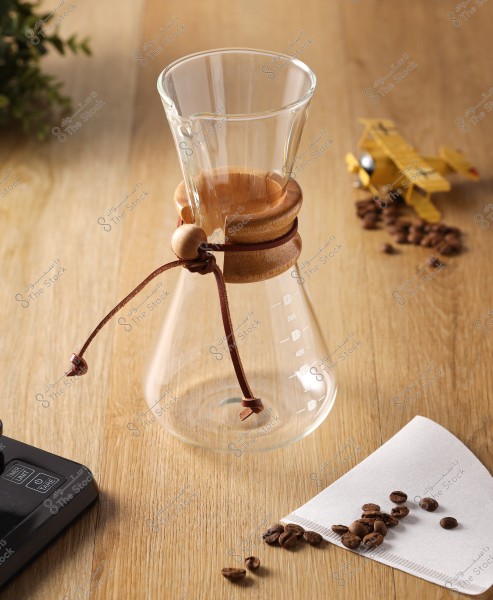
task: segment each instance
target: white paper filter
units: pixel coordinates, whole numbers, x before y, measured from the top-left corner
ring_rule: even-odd
[[[348,551],[340,541],[340,536],[331,531],[331,524],[349,524],[361,517],[361,506],[368,502],[378,503],[383,511],[389,513],[394,504],[389,500],[390,491],[401,490],[408,494],[407,505],[412,512],[394,528],[390,528],[381,547],[371,550],[355,550],[359,554],[453,590],[474,595],[484,593],[493,583],[493,498],[493,478],[485,467],[463,443],[441,426],[429,419],[417,416],[385,444],[347,473],[305,504],[281,520],[299,524],[306,529],[317,531],[328,541]],[[440,507],[434,512],[426,512],[417,505],[421,497],[435,497]],[[440,519],[446,516],[455,517],[460,524],[456,529],[446,530],[439,525]]]

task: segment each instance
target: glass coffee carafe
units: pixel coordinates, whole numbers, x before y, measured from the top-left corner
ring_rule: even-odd
[[[334,374],[319,367],[323,358],[329,355],[296,261],[302,248],[298,232],[287,243],[272,249],[253,252],[214,253],[226,281],[234,338],[225,334],[214,277],[181,269],[150,364],[145,383],[145,396],[150,409],[166,430],[185,442],[212,449],[240,454],[276,448],[306,436],[322,423],[332,408],[336,393]],[[212,244],[246,244],[273,239],[295,227],[302,196],[300,187],[290,176],[316,82],[314,73],[300,61],[284,55],[248,49],[221,49],[189,55],[168,66],[159,76],[158,87],[179,157],[184,180],[176,188],[174,203],[182,222],[199,226]],[[230,344],[235,344],[250,386],[265,408],[243,420],[239,419],[242,397],[230,356]]]

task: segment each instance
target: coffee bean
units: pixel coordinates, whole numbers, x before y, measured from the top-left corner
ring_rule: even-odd
[[[289,532],[294,534],[298,537],[301,537],[304,533],[305,532],[304,528],[299,525],[295,524],[289,524],[284,527],[285,532]]]
[[[368,548],[374,548],[381,545],[384,539],[382,535],[378,533],[370,533],[363,538],[363,544]]]
[[[442,528],[447,529],[452,529],[458,526],[458,523],[456,519],[452,517],[445,517],[440,520],[440,524]]]
[[[298,536],[296,533],[289,531],[284,531],[279,537],[279,546],[287,548],[291,548],[297,545],[298,541]]]
[[[374,532],[378,533],[385,537],[387,533],[387,527],[385,524],[382,520],[376,520],[374,524]]]
[[[349,528],[347,526],[339,524],[337,524],[331,526],[332,531],[337,534],[342,535],[348,532],[349,530]]]
[[[360,546],[361,542],[361,538],[356,535],[355,535],[350,532],[348,532],[342,536],[341,541],[344,546],[350,549],[356,549]]]
[[[365,215],[364,219],[363,220],[362,227],[365,229],[371,230],[377,228],[377,224],[376,219]]]
[[[419,506],[423,509],[429,512],[433,512],[437,509],[439,505],[437,501],[435,499],[426,497],[427,498],[422,498],[419,502]]]
[[[303,535],[303,539],[307,542],[312,545],[318,545],[323,541],[323,537],[318,533],[313,531],[306,531]]]
[[[392,508],[391,513],[392,516],[398,519],[401,519],[405,517],[409,514],[409,508],[406,506],[400,506]]]
[[[394,247],[389,243],[382,243],[379,248],[380,252],[388,254],[393,254],[394,252]]]
[[[359,537],[359,538],[363,538],[368,532],[369,534],[368,528],[364,524],[357,521],[354,521],[349,527],[349,532]]]
[[[372,519],[380,518],[382,515],[383,514],[379,511],[365,511],[361,516],[361,518],[365,518]]]
[[[398,525],[399,523],[398,519],[393,516],[386,513],[382,513],[382,519],[384,523],[387,527],[394,527]]]
[[[395,234],[394,238],[396,243],[400,244],[404,244],[408,243],[408,237],[406,233],[404,232],[399,232]]]
[[[266,538],[271,536],[276,533],[281,534],[284,530],[284,526],[281,524],[276,524],[272,526],[262,534],[262,538],[265,540]]]
[[[250,556],[245,559],[245,564],[246,568],[252,571],[256,570],[260,567],[260,562],[259,558],[254,556]]]
[[[408,236],[407,241],[412,244],[417,245],[421,243],[423,237],[421,233],[417,232],[412,232],[408,234]]]
[[[226,578],[230,580],[238,580],[246,576],[246,570],[241,568],[224,568],[221,570],[221,574]]]
[[[459,245],[460,247],[461,243],[460,238],[456,235],[452,233],[448,233],[444,236],[444,240],[451,244],[452,245]]]
[[[431,268],[437,269],[443,267],[444,265],[438,258],[434,256],[430,256],[426,261],[426,265]]]
[[[368,533],[372,531],[373,530],[373,526],[376,519],[368,518],[364,517],[357,520],[357,522],[361,523],[362,524],[366,527],[368,528]]]
[[[284,526],[281,524],[276,524],[272,526],[262,534],[263,541],[269,544],[273,544],[277,543],[280,535],[284,530]]]
[[[397,504],[401,504],[405,502],[407,499],[407,494],[401,491],[393,491],[390,495],[389,497],[391,501]]]
[[[386,215],[391,215],[396,216],[399,214],[399,210],[398,207],[392,204],[390,204],[390,205],[382,209],[383,213]]]
[[[431,247],[432,245],[431,236],[429,235],[425,235],[422,239],[420,243],[421,246],[426,247]]]
[[[448,240],[447,242],[454,250],[454,252],[458,253],[462,251],[463,246],[461,241],[457,239],[453,240]]]
[[[443,241],[440,242],[440,243],[436,245],[436,249],[441,255],[448,256],[454,253],[455,252],[455,248],[447,242]]]
[[[364,207],[359,207],[357,210],[357,215],[362,219],[366,218],[364,217],[372,218],[376,220],[379,218],[379,214],[375,207],[373,206],[366,206]]]
[[[436,223],[431,225],[431,231],[443,234],[444,233],[448,230],[448,227],[443,224],[439,223]]]
[[[376,504],[372,503],[365,503],[361,508],[364,512],[375,511],[380,511],[380,506]]]
[[[462,231],[459,228],[455,227],[448,227],[447,232],[447,233],[455,235],[458,237],[462,235]]]
[[[443,240],[443,238],[441,234],[437,232],[431,232],[427,237],[429,238],[431,247],[435,247],[438,244]]]

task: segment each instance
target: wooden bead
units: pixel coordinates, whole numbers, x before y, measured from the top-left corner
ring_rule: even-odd
[[[207,243],[207,236],[203,229],[193,224],[184,224],[176,229],[171,238],[171,246],[173,251],[178,258],[186,260],[192,260],[198,258],[198,250],[201,245]]]

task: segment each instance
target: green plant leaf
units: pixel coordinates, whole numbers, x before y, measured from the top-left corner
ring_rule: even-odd
[[[60,54],[65,54],[65,49],[64,45],[62,41],[59,37],[55,36],[53,36],[46,39],[57,49]]]
[[[68,48],[74,55],[80,52],[87,55],[91,54],[88,37],[79,41],[76,33],[65,39],[58,34],[58,27],[47,26],[53,19],[53,13],[39,11],[40,3],[17,0],[0,0],[0,125],[15,124],[24,132],[33,134],[40,140],[46,139],[52,126],[61,120],[60,114],[71,109],[71,99],[62,93],[63,83],[55,76],[44,73],[40,66],[40,60],[52,47],[63,56]]]
[[[86,37],[81,41],[80,46],[86,55],[91,56],[92,54],[92,52],[89,46],[89,38]]]

